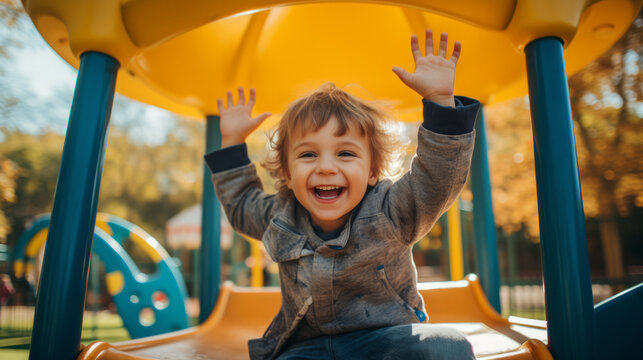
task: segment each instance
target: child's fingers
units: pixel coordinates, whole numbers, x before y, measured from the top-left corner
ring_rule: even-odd
[[[238,87],[238,105],[245,105],[245,95],[243,87]]]
[[[422,54],[419,45],[417,36],[413,35],[411,38],[411,47],[414,60],[416,63],[422,56]]]
[[[253,107],[255,103],[256,95],[254,88],[250,88],[249,94],[250,92],[248,104],[251,108]]]
[[[219,111],[219,115],[221,115],[221,113],[225,110],[222,99],[218,98],[220,99],[217,99],[217,106]]]
[[[459,42],[455,42],[453,52],[451,57],[450,60],[452,62],[455,64],[457,64],[461,51],[461,43]]]
[[[447,33],[442,32],[440,37],[440,41],[439,45],[438,56],[442,57],[446,57],[446,52],[448,36]]]
[[[434,55],[433,40],[433,35],[432,30],[428,29],[427,28],[425,35],[425,53],[427,57],[430,53],[430,55]]]
[[[233,97],[232,92],[228,91],[227,94],[227,105],[228,109],[232,108],[234,105],[233,101]]]
[[[395,67],[391,70],[400,78],[400,80],[408,86],[410,86],[411,78],[411,74],[407,71],[399,67]]]

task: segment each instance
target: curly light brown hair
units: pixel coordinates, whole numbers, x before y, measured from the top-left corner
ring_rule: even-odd
[[[351,128],[359,129],[362,136],[366,136],[369,141],[373,174],[379,179],[394,172],[389,168],[392,161],[397,140],[385,127],[389,119],[385,111],[350,94],[330,83],[326,83],[312,93],[291,103],[276,128],[272,130],[269,139],[271,151],[262,164],[277,181],[275,186],[279,192],[290,192],[286,185],[286,179],[289,175],[287,154],[290,140],[294,132],[303,130],[315,132],[325,126],[332,118],[336,119],[338,124],[336,136],[342,136]]]

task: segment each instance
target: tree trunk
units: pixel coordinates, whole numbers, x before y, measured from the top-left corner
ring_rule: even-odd
[[[601,187],[599,198],[601,219],[599,227],[605,265],[606,275],[611,282],[622,281],[625,275],[624,271],[622,249],[617,220],[617,216],[616,205],[614,201],[614,196],[613,187],[608,184],[603,183]],[[625,289],[624,284],[616,283],[611,284],[612,295]]]

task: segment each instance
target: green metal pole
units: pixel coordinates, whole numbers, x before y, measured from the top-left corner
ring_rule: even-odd
[[[594,353],[593,329],[593,304],[585,224],[568,89],[562,41],[557,38],[542,38],[532,42],[525,47],[534,144],[541,245],[544,277],[546,310],[548,325],[548,344],[556,360],[581,359],[591,359]]]
[[[496,311],[501,313],[500,294],[500,281],[497,248],[497,242],[495,222],[493,212],[488,160],[485,121],[482,107],[475,124],[476,137],[471,169],[471,182],[473,198],[473,212],[477,270],[482,286],[489,301]]]
[[[473,220],[472,213],[472,202],[460,201],[460,215],[462,220],[461,223],[462,240],[463,252],[463,265],[464,273],[467,274],[477,272],[474,268],[476,262],[469,261],[474,258],[472,253],[475,245],[473,235],[473,228],[472,224]]]
[[[30,360],[45,359],[71,360],[77,357],[80,347],[83,313],[99,190],[103,166],[108,125],[114,96],[116,77],[119,66],[117,60],[105,54],[94,52],[86,52],[81,55],[77,81],[62,157],[45,251],[34,318],[30,356]]]
[[[211,174],[208,168],[204,164],[203,194],[202,205],[202,242],[200,252],[200,275],[199,279],[200,287],[199,292],[200,306],[199,323],[203,323],[210,314],[217,300],[219,292],[221,273],[220,226],[221,221],[220,206],[218,199],[216,197],[211,179]],[[221,148],[220,120],[219,116],[207,116],[206,131],[206,153],[212,152]]]
[[[200,299],[200,292],[199,285],[200,287],[199,272],[200,266],[199,262],[200,250],[195,248],[194,250],[190,250],[191,264],[192,262],[191,273],[191,280],[193,292],[193,296],[198,299]]]

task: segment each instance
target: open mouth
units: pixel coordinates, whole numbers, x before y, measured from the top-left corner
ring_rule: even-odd
[[[337,186],[314,186],[314,192],[317,197],[323,200],[331,200],[336,198],[340,196],[344,189],[343,187]]]

